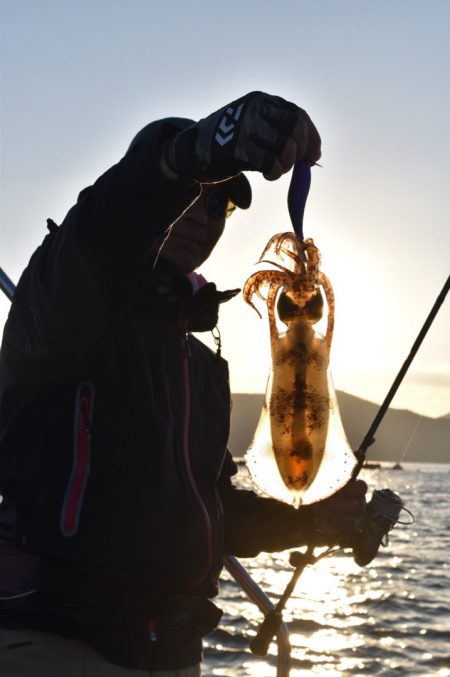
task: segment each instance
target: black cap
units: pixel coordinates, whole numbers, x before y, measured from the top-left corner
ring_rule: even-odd
[[[214,189],[221,193],[226,195],[236,206],[242,209],[249,209],[252,199],[252,192],[250,183],[245,175],[242,173],[234,177],[214,184]],[[185,118],[172,117],[160,120],[150,123],[141,129],[132,140],[128,148],[127,153],[134,150],[143,143],[147,141],[150,135],[153,135],[158,127],[169,126],[181,131],[197,123],[193,120]]]

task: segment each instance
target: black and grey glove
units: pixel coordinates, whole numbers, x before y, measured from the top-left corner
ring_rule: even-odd
[[[320,158],[320,135],[306,112],[282,98],[259,92],[251,92],[175,135],[168,145],[165,158],[168,166],[181,180],[204,182],[221,181],[248,170],[259,171],[269,180],[275,180],[291,169],[296,161],[304,159],[312,165]]]
[[[338,545],[343,548],[352,548],[360,529],[366,510],[366,502],[367,484],[362,480],[358,479],[351,481],[344,487],[328,498],[300,509],[310,511],[310,515],[314,528],[310,543],[319,546],[331,546]]]

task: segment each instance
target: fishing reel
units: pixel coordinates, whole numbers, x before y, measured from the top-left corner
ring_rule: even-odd
[[[380,490],[375,490],[370,501],[366,504],[364,512],[353,536],[351,545],[355,562],[361,567],[366,566],[375,558],[381,545],[387,546],[388,542],[388,534],[395,525],[400,522],[399,517],[402,510],[408,512],[413,522],[413,516],[405,507],[399,495],[387,488]]]
[[[326,546],[327,550],[322,555],[330,554],[337,549],[344,550],[352,550],[354,561],[361,567],[365,566],[371,562],[377,554],[381,545],[387,546],[389,533],[397,523],[404,524],[409,524],[414,521],[411,513],[405,506],[400,496],[389,489],[375,490],[369,502],[365,502],[359,513],[351,516],[343,515],[331,515],[326,530],[317,525],[316,529],[318,537],[312,544],[321,547]],[[399,518],[401,511],[407,512],[411,517],[411,522],[401,522]],[[294,561],[289,562],[296,567],[297,553],[290,553]]]

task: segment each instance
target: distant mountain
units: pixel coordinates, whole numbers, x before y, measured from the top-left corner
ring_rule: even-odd
[[[412,462],[425,462],[450,463],[450,415],[435,419],[419,415],[407,410],[389,409],[376,434],[376,442],[368,449],[368,460],[373,461],[388,461],[395,462],[399,460],[414,433],[405,460]],[[239,393],[233,395],[233,404],[231,420],[230,449],[235,456],[243,456],[252,439],[260,414],[264,398],[263,394],[245,394]],[[378,405],[341,391],[336,391],[342,420],[351,447],[355,449],[359,446],[379,409]]]

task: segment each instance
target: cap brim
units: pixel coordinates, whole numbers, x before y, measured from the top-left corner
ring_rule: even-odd
[[[226,195],[235,205],[241,209],[247,209],[250,207],[252,199],[252,193],[251,186],[246,176],[242,173],[232,178],[215,184],[214,185],[214,190]]]

